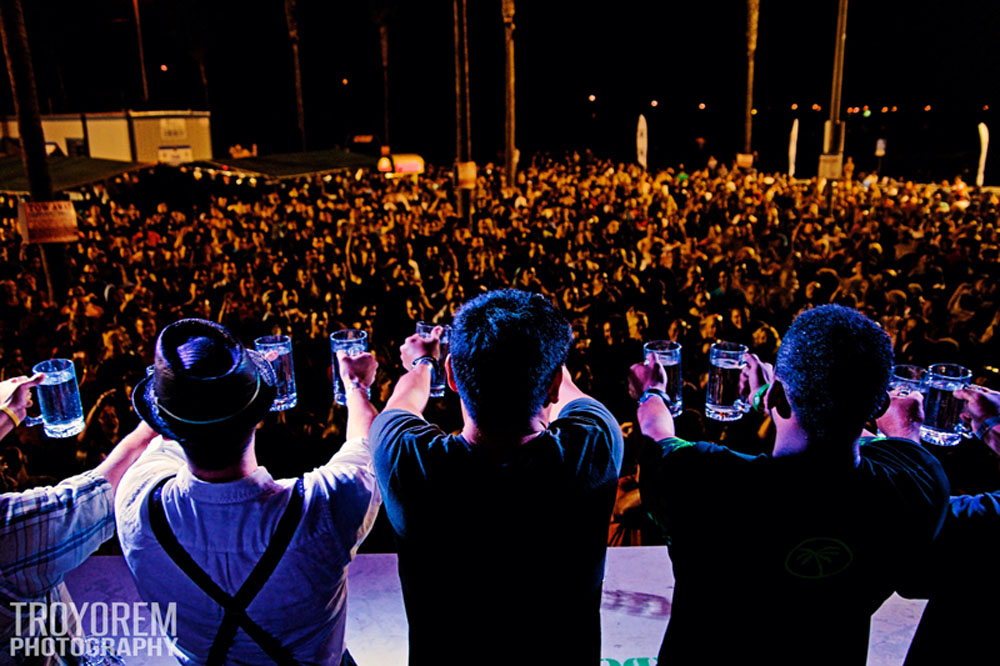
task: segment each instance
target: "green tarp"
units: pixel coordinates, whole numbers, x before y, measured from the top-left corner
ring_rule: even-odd
[[[147,166],[153,166],[140,163],[98,159],[83,157],[49,156],[48,160],[54,191],[76,187],[114,177],[123,173]],[[29,188],[20,154],[0,157],[0,192],[27,193]]]
[[[277,179],[339,170],[343,169],[374,168],[377,163],[377,158],[367,155],[339,150],[326,150],[301,153],[278,154],[237,159],[214,159],[203,163],[218,168],[225,166],[237,171],[254,174]]]

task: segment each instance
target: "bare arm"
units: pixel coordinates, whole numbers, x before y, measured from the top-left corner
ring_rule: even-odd
[[[643,435],[657,441],[675,437],[676,433],[673,418],[665,401],[657,397],[651,396],[637,408],[637,422]],[[629,391],[631,396],[637,400],[649,389],[653,389],[666,392],[666,377],[663,368],[656,359],[651,357],[651,363],[638,363],[631,366],[629,373]]]
[[[136,429],[124,437],[114,449],[110,452],[105,460],[95,468],[94,472],[108,481],[116,491],[122,477],[129,468],[146,449],[149,444],[158,434],[144,422],[140,421]]]
[[[386,405],[386,409],[401,409],[420,416],[428,403],[433,372],[430,364],[426,363],[414,364],[417,359],[430,356],[438,362],[439,371],[443,371],[441,365],[439,340],[442,330],[439,326],[433,330],[430,340],[415,334],[408,337],[400,348],[402,365],[408,370],[398,381],[392,395]]]
[[[13,377],[0,383],[0,404],[3,408],[3,412],[0,412],[0,441],[26,418],[26,409],[33,404],[30,389],[39,384],[44,379],[44,375],[40,373],[29,378],[24,376]]]

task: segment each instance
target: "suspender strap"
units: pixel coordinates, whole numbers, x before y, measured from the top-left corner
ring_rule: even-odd
[[[206,594],[224,609],[224,617],[211,648],[207,662],[209,666],[223,665],[238,629],[242,628],[255,643],[277,664],[284,666],[297,666],[291,651],[253,621],[246,613],[246,609],[269,578],[286,550],[300,520],[304,498],[304,481],[298,479],[288,505],[263,555],[235,596],[231,596],[218,586],[181,546],[169,526],[162,503],[162,487],[173,476],[160,480],[148,497],[148,505],[151,528],[162,548],[180,569]]]

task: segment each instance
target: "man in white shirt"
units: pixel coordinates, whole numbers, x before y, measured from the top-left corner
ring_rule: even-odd
[[[125,557],[143,600],[177,604],[177,658],[184,664],[352,663],[343,643],[346,618],[346,568],[375,520],[380,501],[366,435],[376,414],[365,390],[373,381],[377,364],[371,354],[340,358],[340,372],[347,388],[348,439],[330,462],[299,479],[275,480],[255,461],[254,431],[273,403],[275,379],[269,364],[258,353],[246,349],[224,328],[207,320],[181,320],[163,329],[156,344],[154,371],[136,387],[132,400],[138,414],[162,436],[154,441],[122,481],[116,503],[117,528]]]

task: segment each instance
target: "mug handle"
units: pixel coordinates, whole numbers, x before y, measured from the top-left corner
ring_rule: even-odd
[[[967,424],[960,421],[955,430],[966,439],[971,439],[975,434],[974,430]],[[982,393],[986,392],[981,386],[974,384],[968,384],[962,387],[964,389]]]
[[[22,424],[27,427],[37,426],[38,425],[43,424],[43,416],[37,416],[35,417],[29,417],[25,418]]]

